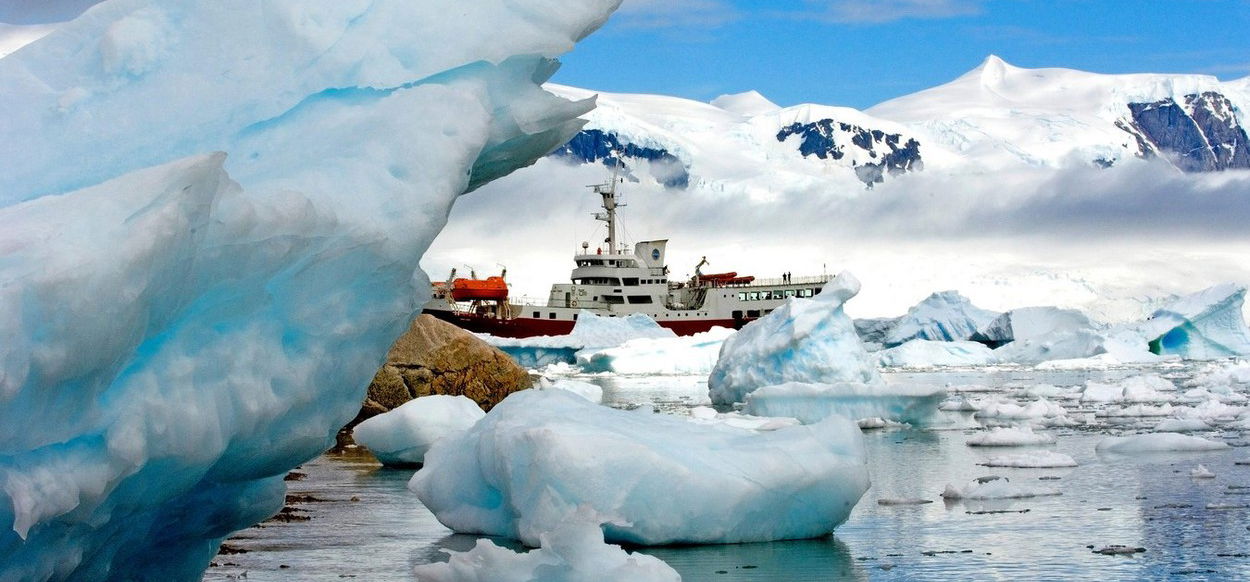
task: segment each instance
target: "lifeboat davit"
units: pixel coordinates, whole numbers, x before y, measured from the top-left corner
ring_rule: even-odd
[[[451,293],[454,300],[459,301],[488,300],[506,300],[508,296],[508,287],[504,278],[497,276],[492,276],[483,280],[475,279],[458,278],[453,280]]]

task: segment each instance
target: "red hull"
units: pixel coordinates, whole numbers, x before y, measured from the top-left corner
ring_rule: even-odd
[[[485,333],[498,337],[519,338],[568,334],[573,330],[574,322],[566,320],[557,320],[526,318],[501,319],[454,313],[449,311],[432,310],[425,313],[454,324],[470,332]],[[660,326],[670,329],[680,336],[687,336],[707,331],[716,326],[738,329],[750,320],[719,319],[721,320],[699,320],[657,321]]]

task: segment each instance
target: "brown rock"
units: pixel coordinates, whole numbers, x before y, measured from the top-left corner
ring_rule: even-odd
[[[512,392],[529,388],[531,383],[528,374],[506,354],[456,326],[424,314],[415,318],[409,330],[395,342],[387,356],[386,362],[376,374],[360,413],[351,426],[377,414],[391,410],[416,397],[439,394],[467,396],[487,411]]]

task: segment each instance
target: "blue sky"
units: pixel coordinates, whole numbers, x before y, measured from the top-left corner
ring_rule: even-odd
[[[605,91],[667,94],[707,101],[721,94],[756,89],[782,106],[808,102],[866,108],[876,103],[944,83],[977,66],[990,53],[1021,67],[1061,67],[1108,73],[1154,72],[1211,74],[1225,80],[1250,76],[1250,0],[628,0],[610,22],[567,55],[555,82]]]

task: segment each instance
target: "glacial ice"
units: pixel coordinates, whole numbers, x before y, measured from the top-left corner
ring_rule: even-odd
[[[979,308],[973,305],[969,299],[954,291],[946,291],[933,294],[913,307],[894,324],[885,338],[884,345],[890,347],[898,346],[914,339],[923,339],[937,341],[956,341],[967,340],[997,317],[999,313]]]
[[[997,361],[995,353],[989,348],[979,343],[968,341],[938,341],[914,339],[895,347],[886,349],[875,353],[878,365],[884,367],[906,367],[910,368],[944,366],[975,366],[991,364]]]
[[[1139,324],[1135,330],[1148,341],[1151,352],[1163,355],[1173,354],[1188,359],[1215,359],[1227,357],[1250,355],[1250,331],[1247,327],[1242,311],[1246,288],[1230,283],[1224,283],[1178,299],[1153,313],[1148,320]]]
[[[1030,420],[1054,418],[1068,416],[1065,408],[1040,397],[1035,401],[1023,406],[1013,402],[993,401],[984,403],[978,407],[974,415],[975,418],[988,418],[1006,420]]]
[[[1199,452],[1225,450],[1230,446],[1223,442],[1209,440],[1200,437],[1171,433],[1148,433],[1121,437],[1107,437],[1098,442],[1095,450],[1100,453],[1121,454],[1125,455],[1164,452]]]
[[[271,0],[171,1],[112,0],[0,62],[0,327],[0,525],[0,579],[197,579],[226,535],[275,513],[283,501],[283,473],[331,445],[334,432],[355,414],[371,376],[430,288],[417,264],[458,195],[540,157],[580,127],[576,117],[592,105],[557,99],[538,86],[555,70],[552,59],[603,22],[616,3],[545,0],[541,9],[509,2]]]
[[[605,540],[645,545],[679,543],[727,543],[805,538],[826,535],[844,520],[869,485],[862,438],[855,424],[837,417],[815,424],[762,432],[734,428],[721,423],[705,425],[669,415],[618,410],[596,405],[571,394],[555,390],[518,392],[510,395],[469,431],[439,442],[427,453],[425,465],[408,485],[443,524],[455,531],[512,537],[532,546],[540,545],[542,533],[553,531],[573,508],[586,506],[609,521],[603,527]]]
[[[859,292],[861,283],[849,273],[843,272],[823,287],[822,292],[812,299],[792,298],[768,315],[747,325],[724,341],[718,359],[708,379],[712,403],[727,404],[744,401],[747,394],[762,387],[792,382],[880,385],[884,382],[854,329],[852,321],[843,311],[843,304]]]
[[[418,565],[414,570],[417,582],[678,582],[682,579],[677,572],[659,559],[640,553],[628,553],[618,546],[605,544],[601,523],[588,508],[580,508],[550,531],[539,534],[539,548],[526,552],[517,552],[498,546],[486,539],[479,539],[471,550],[464,552],[450,552],[449,562]]]
[[[353,429],[353,439],[370,450],[385,465],[403,466],[422,463],[426,452],[434,442],[451,434],[468,429],[485,415],[481,408],[472,400],[464,396],[432,395],[414,399],[390,411],[370,418],[362,422]]]
[[[639,375],[644,374],[702,375],[710,373],[718,358],[720,349],[725,339],[733,335],[736,331],[723,327],[714,327],[708,331],[680,337],[639,338],[629,340],[618,346],[599,349],[586,348],[576,353],[577,364],[586,372],[611,372],[619,374]]]
[[[861,384],[845,382],[829,384],[790,382],[783,384],[763,387],[747,395],[744,411],[749,414],[759,416],[796,418],[806,424],[818,422],[832,415],[839,415],[853,419],[881,418],[889,421],[924,424],[931,420],[946,396],[945,390],[937,386],[918,384]]]
[[[676,338],[675,332],[661,326],[645,314],[635,313],[621,318],[601,316],[582,309],[578,315],[574,328],[569,334],[557,336],[541,336],[526,338],[504,338],[481,334],[484,340],[508,354],[522,366],[533,369],[557,363],[577,363],[577,353],[585,349],[588,353],[624,344],[631,340],[643,338]]]

